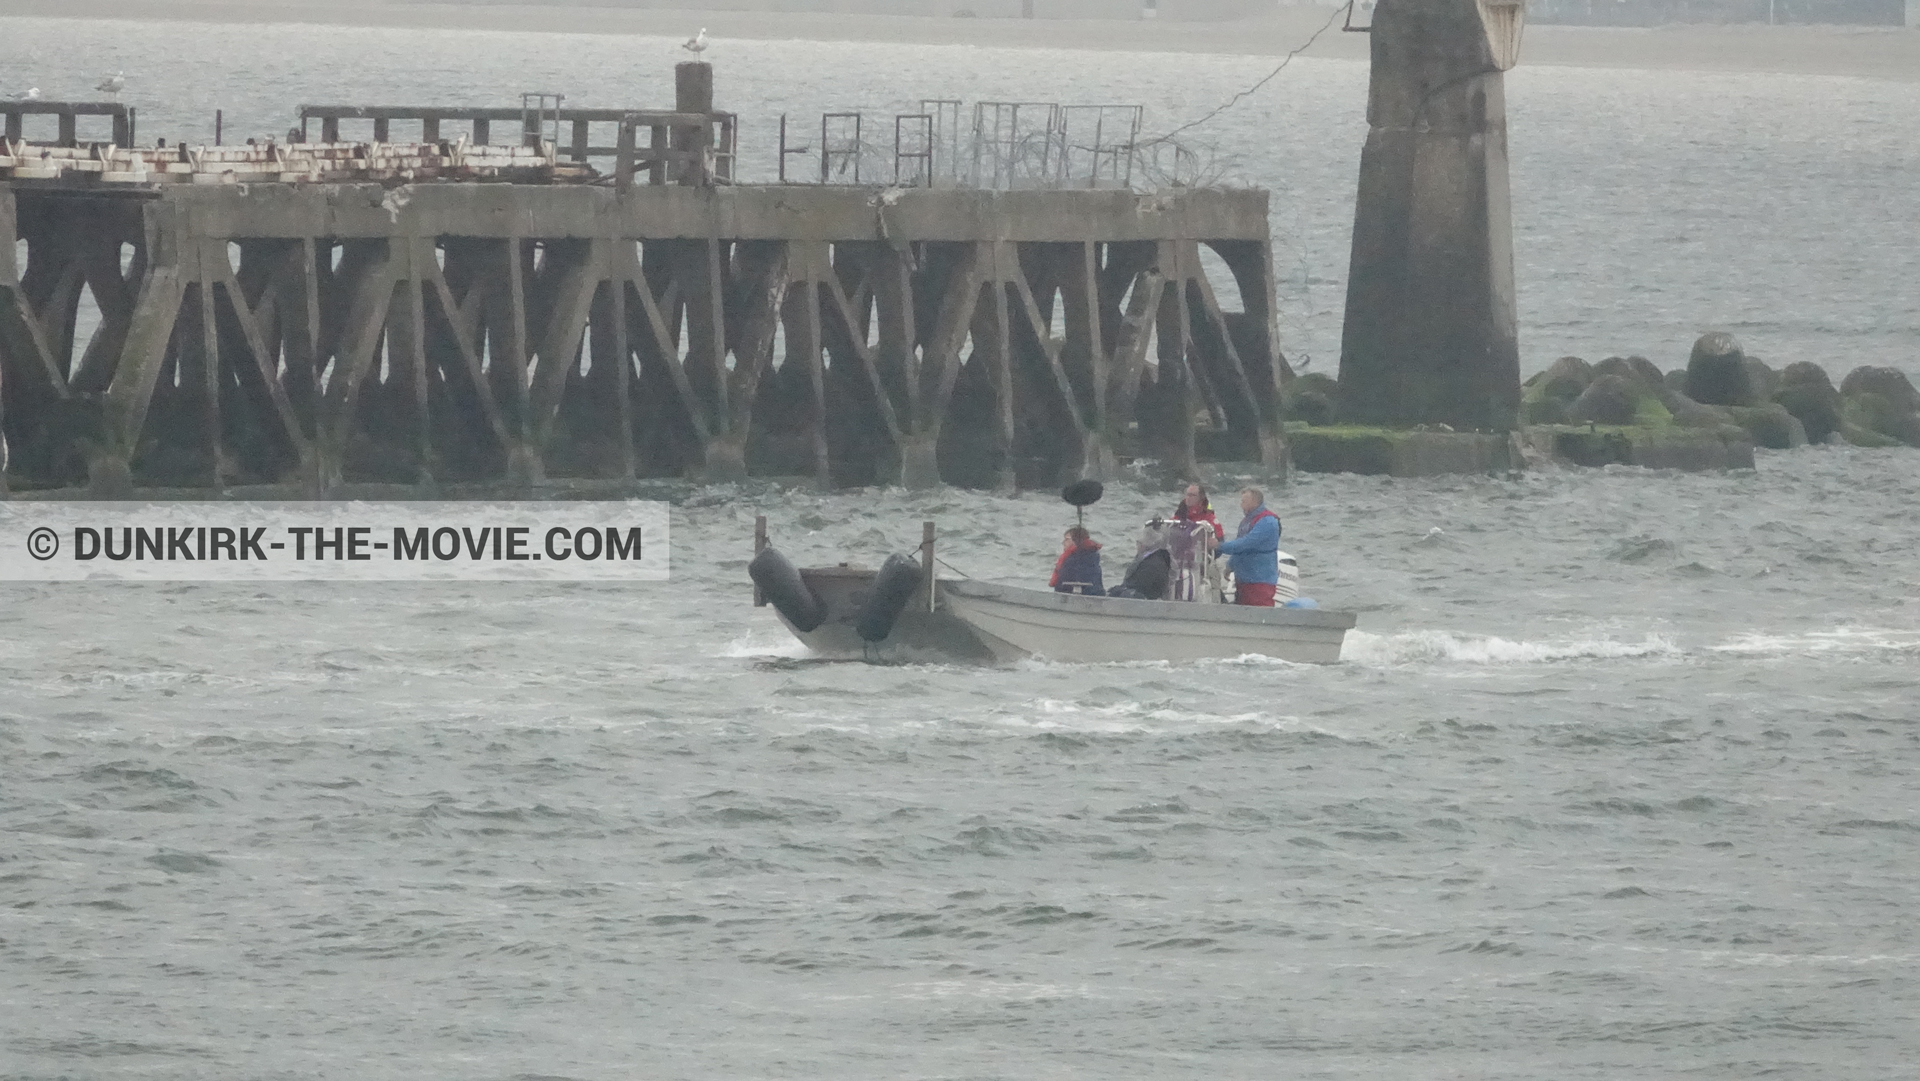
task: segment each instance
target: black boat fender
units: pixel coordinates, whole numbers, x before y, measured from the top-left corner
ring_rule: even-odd
[[[919,591],[924,581],[921,567],[910,557],[897,553],[889,556],[875,576],[867,597],[856,618],[856,631],[865,642],[880,642],[889,636],[900,614]]]
[[[757,553],[748,566],[749,576],[769,603],[799,632],[809,632],[820,626],[827,617],[827,607],[806,585],[797,568],[772,546]]]

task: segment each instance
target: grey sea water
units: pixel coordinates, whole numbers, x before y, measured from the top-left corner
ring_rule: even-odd
[[[810,662],[742,586],[755,512],[798,561],[876,560],[939,521],[944,558],[977,577],[1039,581],[1068,514],[1045,495],[662,488],[674,507],[674,580],[652,586],[6,586],[0,593],[0,1078],[1490,1078],[1912,1078],[1916,1067],[1920,718],[1920,452],[1822,448],[1762,456],[1757,472],[1690,476],[1615,469],[1417,482],[1307,475],[1274,497],[1313,596],[1361,614],[1342,665],[874,666]],[[1511,79],[1524,339],[1530,360],[1640,350],[1672,367],[1701,326],[1730,326],[1769,359],[1915,365],[1915,87],[1850,80],[1522,69]],[[585,104],[665,99],[667,40],[3,20],[3,84],[30,77],[52,95],[125,67],[148,134],[192,135],[221,106],[235,131],[284,129],[301,100],[511,101],[520,88],[559,87]],[[1162,122],[1198,113],[1260,73],[1259,61],[791,43],[722,43],[722,89],[760,134],[776,113],[944,96],[1141,98]],[[1332,365],[1364,70],[1304,62],[1221,124],[1251,179],[1273,188],[1295,355]],[[1116,484],[1089,523],[1113,544],[1172,497],[1147,479]]]

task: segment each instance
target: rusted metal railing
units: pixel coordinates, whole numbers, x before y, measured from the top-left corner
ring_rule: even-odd
[[[896,114],[894,129],[894,182],[896,186],[933,186],[935,179],[934,165],[936,148],[934,118],[930,113]]]
[[[313,121],[319,121],[319,142],[341,142],[340,121],[371,121],[373,142],[392,142],[394,124],[418,125],[420,143],[444,141],[443,124],[467,123],[472,145],[491,145],[494,121],[510,123],[517,131],[519,145],[536,147],[564,133],[570,141],[554,147],[554,153],[583,164],[590,158],[613,158],[617,177],[624,166],[628,184],[636,173],[646,171],[650,183],[668,183],[672,164],[702,159],[707,182],[732,182],[737,142],[737,117],[728,112],[698,113],[667,110],[579,109],[543,104],[542,108],[302,105],[299,130],[302,140],[311,139]],[[611,125],[617,130],[614,143],[595,144],[594,125]],[[694,135],[690,147],[673,147],[673,133],[679,131]],[[639,147],[636,131],[647,127],[652,140]]]
[[[77,131],[79,116],[107,116],[112,120],[111,143],[116,146],[131,146],[135,135],[136,111],[130,107],[116,102],[61,102],[34,100],[0,101],[0,117],[4,117],[4,138],[10,142],[24,142],[24,120],[29,115],[52,115],[58,117],[57,139],[49,145],[61,147],[79,146]]]
[[[820,183],[827,184],[839,180],[857,185],[861,183],[862,128],[863,118],[860,112],[829,112],[822,115],[820,145]]]

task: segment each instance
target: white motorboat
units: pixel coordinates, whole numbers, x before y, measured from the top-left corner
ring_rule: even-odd
[[[1310,608],[1272,607],[1082,595],[963,579],[932,579],[932,528],[929,522],[919,564],[898,555],[879,570],[850,566],[796,569],[758,537],[753,572],[760,604],[770,602],[791,632],[821,658],[1002,663],[1033,657],[1069,662],[1179,661],[1259,655],[1299,663],[1337,663],[1345,633],[1357,623],[1354,613]]]
[[[940,583],[945,603],[952,616],[972,630],[1000,662],[1033,655],[1071,663],[1158,660],[1179,661],[1259,655],[1300,663],[1337,663],[1345,634],[1357,622],[1353,613],[1299,608],[1261,607],[1077,595],[972,581]]]

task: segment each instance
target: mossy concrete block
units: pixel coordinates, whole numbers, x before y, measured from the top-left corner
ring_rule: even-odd
[[[1773,399],[1801,422],[1810,443],[1826,443],[1831,434],[1840,430],[1842,422],[1842,400],[1826,372],[1817,365],[1807,362],[1795,362],[1782,371],[1780,387],[1774,392]]]
[[[1770,400],[1781,384],[1781,375],[1760,359],[1749,355],[1744,358],[1752,393],[1757,401],[1762,402]]]
[[[1574,400],[1594,377],[1593,367],[1578,356],[1563,356],[1545,369],[1527,380],[1523,387],[1535,388],[1567,401]]]
[[[1852,423],[1843,421],[1839,430],[1843,439],[1849,444],[1857,447],[1878,449],[1902,446],[1900,441]]]
[[[1295,469],[1304,472],[1391,475],[1397,442],[1405,433],[1384,429],[1341,427],[1290,427],[1289,436]]]
[[[1307,373],[1290,379],[1283,390],[1283,415],[1286,420],[1303,422],[1317,426],[1328,426],[1335,423],[1338,413],[1337,382],[1322,373]]]
[[[1751,405],[1758,401],[1740,344],[1732,334],[1715,332],[1701,336],[1694,345],[1687,369],[1687,378],[1684,393],[1695,401],[1708,405]]]
[[[1331,398],[1338,394],[1338,382],[1333,378],[1317,371],[1297,375],[1287,382],[1285,389],[1287,393],[1304,392],[1316,392]]]
[[[1631,457],[1631,443],[1620,427],[1540,425],[1524,429],[1519,438],[1539,458],[1559,464],[1592,467],[1628,463]]]
[[[1629,425],[1634,423],[1639,399],[1646,395],[1635,383],[1617,374],[1605,374],[1595,379],[1567,410],[1568,418],[1575,423],[1593,423],[1611,425]]]
[[[1920,411],[1920,393],[1902,371],[1889,367],[1863,366],[1855,369],[1844,378],[1838,392],[1844,397],[1851,398],[1861,394],[1871,393],[1885,398],[1894,408],[1904,411]]]
[[[1631,464],[1648,468],[1688,471],[1720,471],[1755,468],[1754,443],[1741,429],[1728,427],[1720,429],[1632,429]]]
[[[1833,391],[1834,385],[1825,369],[1816,363],[1804,361],[1788,364],[1780,373],[1780,383],[1782,387],[1796,385],[1818,385]]]
[[[1732,422],[1724,407],[1702,405],[1668,385],[1664,385],[1657,390],[1658,401],[1667,414],[1670,422],[1683,427],[1714,429],[1729,426]],[[1643,418],[1638,422],[1644,424],[1655,423]]]
[[[1570,403],[1553,396],[1535,393],[1530,389],[1522,402],[1521,418],[1524,425],[1543,425],[1564,424],[1570,421],[1568,410]]]
[[[1502,435],[1361,427],[1308,427],[1289,424],[1288,433],[1295,468],[1303,472],[1342,473],[1412,477],[1503,472],[1512,467],[1507,438]]]
[[[1574,356],[1565,356],[1527,380],[1523,386],[1522,399],[1522,422],[1528,424],[1548,424],[1565,423],[1569,420],[1568,410],[1593,381],[1593,368],[1582,359]]]
[[[1517,437],[1525,449],[1563,464],[1590,467],[1618,464],[1688,471],[1719,471],[1754,467],[1753,444],[1742,429],[1731,425],[1713,429],[1660,426],[1588,426],[1539,426],[1526,429]]]
[[[1804,446],[1809,442],[1804,425],[1780,404],[1770,403],[1765,405],[1726,407],[1726,411],[1735,423],[1743,429],[1757,446],[1780,450]]]
[[[1593,365],[1593,374],[1596,379],[1608,375],[1617,375],[1630,383],[1639,384],[1649,390],[1657,389],[1665,380],[1657,366],[1645,357],[1636,355],[1629,357],[1611,356]]]
[[[1853,439],[1855,430],[1863,430],[1911,446],[1920,447],[1920,412],[1905,407],[1889,396],[1871,390],[1846,394],[1843,407],[1843,434],[1857,445],[1874,445]]]

